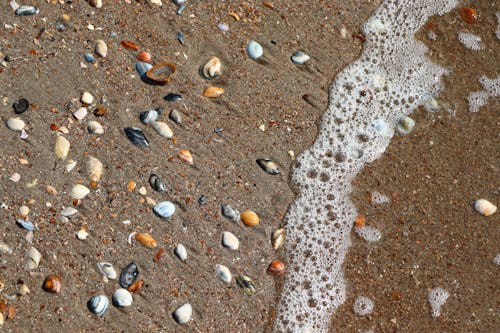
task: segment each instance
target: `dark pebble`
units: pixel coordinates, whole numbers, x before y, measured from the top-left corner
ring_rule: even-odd
[[[165,101],[170,102],[175,102],[181,100],[181,95],[176,93],[168,93],[164,98]]]
[[[25,113],[23,112],[27,111],[30,105],[29,101],[28,100],[24,98],[20,98],[20,99],[15,102],[14,101],[13,108],[15,113],[18,114]]]

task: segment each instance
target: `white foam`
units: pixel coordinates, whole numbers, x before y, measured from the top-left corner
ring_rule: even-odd
[[[371,203],[375,205],[384,204],[384,203],[388,203],[392,200],[389,197],[377,191],[373,191],[372,193],[371,191]]]
[[[354,313],[357,315],[362,316],[366,316],[372,313],[372,312],[374,308],[374,303],[369,297],[363,296],[358,296],[354,303],[353,308]]]
[[[354,229],[357,234],[365,240],[370,243],[372,242],[376,242],[380,240],[382,236],[382,233],[377,229],[373,227],[369,226],[365,226],[361,227],[355,227]]]
[[[498,12],[496,14],[498,26],[497,24],[496,36],[498,40],[499,39],[500,41],[500,12]]]
[[[483,90],[470,93],[468,97],[469,107],[469,112],[477,112],[482,106],[486,105],[490,97],[496,97],[500,96],[500,76],[496,77],[498,78],[490,79],[486,76],[482,76],[479,80],[480,83],[483,88]]]
[[[430,304],[431,308],[431,313],[433,317],[437,317],[440,316],[441,312],[441,308],[446,302],[449,296],[449,293],[441,287],[439,287],[432,289],[428,294],[428,300]]]
[[[318,135],[313,145],[298,157],[292,172],[292,180],[299,192],[295,201],[290,207],[285,218],[287,260],[289,268],[278,306],[274,332],[303,332],[309,330],[327,333],[331,315],[345,300],[345,284],[341,266],[351,242],[349,234],[357,212],[349,197],[351,190],[351,181],[366,164],[375,160],[384,152],[392,137],[397,122],[431,97],[437,95],[441,88],[440,78],[447,71],[426,58],[427,47],[413,36],[425,23],[429,16],[448,12],[458,4],[457,0],[414,0],[385,0],[363,27],[366,40],[361,57],[338,74],[331,87],[329,106],[323,116]]]
[[[494,264],[498,266],[500,266],[500,254],[497,254],[493,260]]]
[[[458,38],[461,43],[467,48],[473,50],[481,50],[483,47],[482,42],[480,37],[474,34],[466,32],[459,32],[458,34]]]

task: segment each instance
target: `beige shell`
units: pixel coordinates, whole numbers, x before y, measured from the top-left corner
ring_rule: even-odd
[[[191,165],[193,164],[193,158],[189,150],[188,150],[182,149],[184,150],[179,150],[177,154],[178,158],[184,162]]]
[[[484,216],[489,216],[495,213],[497,209],[497,206],[485,199],[479,199],[474,201],[474,209],[480,214]]]
[[[97,40],[96,43],[95,49],[95,53],[103,58],[106,58],[108,50],[106,43],[102,40]]]
[[[90,192],[90,189],[83,185],[79,184],[76,184],[72,189],[70,193],[72,198],[75,199],[82,199],[86,197]]]
[[[70,147],[70,143],[67,139],[62,136],[58,136],[55,143],[54,152],[57,158],[63,160],[67,158],[69,151]]]
[[[21,131],[25,126],[25,122],[21,119],[17,117],[12,117],[7,120],[6,124],[8,128],[14,131]]]
[[[87,172],[88,176],[91,181],[97,182],[100,180],[103,173],[103,165],[97,158],[90,156],[89,157],[86,163]]]
[[[32,270],[37,268],[42,258],[42,256],[40,252],[34,247],[32,247],[28,250],[27,255],[27,266],[28,270]]]
[[[212,98],[216,98],[222,95],[225,91],[222,87],[213,86],[209,86],[203,91],[203,95],[206,97]]]
[[[88,126],[87,124],[87,129],[90,134],[96,134],[101,135],[99,134],[104,134],[104,130],[102,126],[99,122],[95,121],[89,121]]]
[[[139,243],[148,248],[155,248],[157,245],[157,241],[148,233],[139,233],[137,234],[136,234],[135,238]]]
[[[241,213],[240,216],[241,221],[246,225],[252,227],[258,225],[260,221],[258,216],[255,212],[248,210]]]
[[[164,122],[161,122],[155,121],[149,124],[157,131],[157,133],[161,135],[161,136],[169,139],[173,137],[173,132],[168,125]]]
[[[216,57],[212,57],[203,67],[202,71],[203,75],[206,79],[211,79],[219,77],[222,73],[222,64],[219,58]]]

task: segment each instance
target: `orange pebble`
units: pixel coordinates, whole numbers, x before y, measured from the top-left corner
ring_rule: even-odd
[[[355,222],[354,222],[356,227],[364,227],[365,225],[366,219],[364,215],[360,215],[356,217]]]
[[[462,7],[459,11],[461,18],[467,23],[472,24],[476,22],[477,20],[477,12],[475,9],[468,7]]]
[[[137,43],[130,41],[121,41],[121,43],[120,43],[125,49],[134,50],[136,51],[139,50],[139,45]]]
[[[135,181],[131,180],[127,183],[127,190],[131,192],[132,191],[136,188],[136,185]]]
[[[144,51],[138,54],[136,58],[140,61],[150,63],[152,59],[150,54],[148,52]]]

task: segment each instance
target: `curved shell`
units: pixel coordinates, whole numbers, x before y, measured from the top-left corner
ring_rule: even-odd
[[[137,235],[136,233],[135,239],[142,245],[148,248],[155,248],[157,245],[157,241],[148,233],[138,233]]]
[[[208,86],[203,92],[203,96],[210,98],[216,98],[221,96],[225,91],[222,87],[212,86]]]
[[[113,304],[118,307],[126,307],[131,306],[133,302],[133,298],[131,293],[127,290],[123,288],[119,288],[113,293],[112,298]]]
[[[263,55],[263,50],[262,46],[258,43],[252,40],[248,45],[247,48],[247,53],[250,58],[255,60],[259,58]]]
[[[173,137],[173,132],[168,125],[164,122],[161,122],[155,121],[151,123],[151,125],[157,132],[159,134],[163,137],[167,138],[169,139]]]
[[[82,199],[86,197],[90,192],[90,189],[83,185],[79,184],[76,184],[72,189],[70,193],[72,198],[75,199]]]
[[[189,150],[188,150],[182,149],[184,150],[179,150],[177,154],[177,157],[184,162],[191,165],[193,164],[193,158]]]
[[[492,215],[496,212],[497,208],[494,204],[489,201],[485,199],[479,199],[474,201],[474,209],[480,214],[484,216],[488,216]]]
[[[273,232],[272,237],[272,245],[275,250],[276,250],[283,244],[285,237],[285,232],[283,228],[282,228]]]
[[[117,277],[117,273],[112,264],[108,262],[100,262],[96,264],[98,265],[97,266],[102,275],[110,279],[116,279]]]
[[[279,260],[275,260],[269,265],[267,269],[267,273],[275,275],[283,275],[286,273],[286,269],[284,263]]]
[[[136,70],[141,78],[145,78],[146,77],[146,73],[153,67],[150,63],[139,61],[141,62],[137,62],[135,66]]]
[[[42,258],[42,256],[40,252],[34,247],[32,247],[28,250],[27,255],[27,266],[28,270],[32,270],[37,268]]]
[[[154,122],[155,121],[158,119],[158,111],[154,110],[148,110],[140,113],[139,117],[142,123],[143,122],[145,124]]]
[[[256,162],[266,173],[273,175],[275,175],[279,174],[279,170],[277,164],[272,160],[268,158],[264,158],[262,159],[257,159]]]
[[[25,126],[25,122],[21,119],[17,117],[12,117],[7,120],[6,124],[9,129],[15,131],[22,131]]]
[[[211,79],[219,77],[222,73],[222,64],[219,58],[217,57],[212,57],[203,67],[202,72],[203,76],[207,79]]]
[[[97,182],[100,180],[103,173],[103,165],[97,158],[90,156],[89,157],[86,163],[86,167],[88,176],[91,181]]]
[[[182,261],[186,261],[188,256],[187,251],[184,245],[179,243],[176,247],[174,251],[177,257]]]
[[[154,213],[158,215],[159,217],[164,218],[168,218],[172,216],[175,212],[175,206],[172,202],[168,201],[163,201],[154,206],[153,209]]]
[[[192,314],[192,307],[189,303],[185,303],[185,304],[181,306],[174,311],[173,316],[177,323],[181,324],[185,324],[189,322],[191,318]]]
[[[135,145],[139,147],[148,147],[149,145],[149,141],[144,134],[141,129],[133,127],[128,127],[124,129],[124,131],[128,139]]]
[[[172,76],[175,72],[177,67],[173,64],[169,62],[162,62],[150,68],[146,73],[146,76],[153,81],[154,81],[160,84],[165,84],[170,81]]]
[[[62,136],[58,136],[54,147],[54,152],[57,158],[63,160],[67,158],[69,151],[70,147],[70,143],[67,139]]]
[[[216,272],[219,277],[222,281],[226,283],[230,283],[232,280],[232,276],[230,271],[229,268],[223,265],[216,264],[215,269]]]
[[[295,52],[294,52],[292,56],[291,57],[292,62],[297,65],[301,65],[305,63],[310,60],[310,56],[305,53],[304,51],[300,50]]]
[[[60,292],[62,288],[62,280],[59,276],[51,274],[46,277],[43,283],[43,289],[48,292],[56,293],[60,293]]]
[[[223,234],[222,241],[222,245],[232,250],[237,250],[239,247],[239,241],[237,237],[232,233],[228,231],[224,231]]]
[[[248,226],[253,227],[259,224],[260,221],[258,216],[255,212],[249,210],[242,212],[240,215],[240,217],[243,223]]]
[[[159,176],[155,174],[151,174],[149,178],[149,182],[152,188],[156,191],[160,192],[164,192],[166,189],[164,184]]]
[[[93,297],[87,302],[87,306],[89,310],[93,313],[97,315],[103,315],[107,310],[109,306],[109,299],[104,295],[97,295]]]
[[[95,53],[101,57],[104,58],[106,58],[108,50],[106,43],[102,40],[97,40],[96,42],[95,49]]]
[[[136,57],[136,59],[142,62],[150,63],[152,59],[150,54],[148,52],[144,51],[142,52],[140,52]]]
[[[100,123],[96,121],[89,121],[88,126],[87,124],[87,129],[90,134],[96,134],[101,135],[99,134],[104,134],[104,129]]]
[[[181,124],[182,122],[182,117],[180,112],[176,109],[172,109],[169,115],[169,118],[177,124]]]

